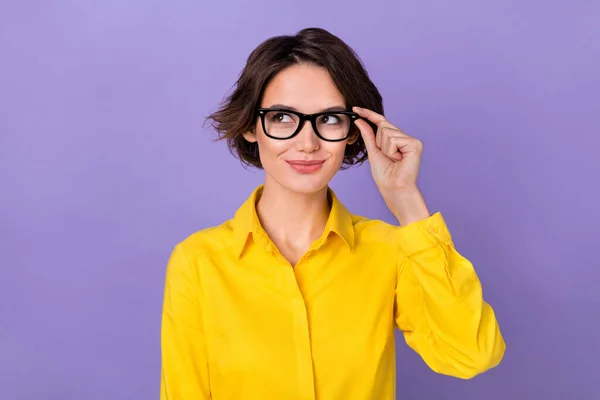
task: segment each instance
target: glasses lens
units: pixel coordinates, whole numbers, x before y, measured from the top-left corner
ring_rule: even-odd
[[[351,119],[349,115],[334,113],[326,114],[319,116],[316,120],[317,129],[320,135],[327,140],[341,140],[347,137],[351,128]]]
[[[283,111],[270,111],[265,114],[264,120],[266,133],[271,136],[278,138],[287,138],[293,135],[299,124],[299,118],[297,115]]]

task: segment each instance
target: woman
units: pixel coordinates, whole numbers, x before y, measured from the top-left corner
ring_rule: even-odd
[[[233,92],[220,109],[209,117],[222,137],[245,164],[265,169],[265,179],[230,220],[221,225],[196,232],[175,247],[167,269],[162,331],[162,361],[161,399],[395,399],[395,363],[394,326],[398,326],[408,343],[435,372],[467,379],[500,363],[505,347],[492,308],[482,300],[482,288],[471,263],[457,252],[440,212],[431,215],[416,184],[422,150],[422,142],[404,133],[384,117],[381,96],[352,50],[338,38],[321,29],[305,29],[296,35],[270,38],[252,52]],[[376,185],[400,227],[350,214],[327,185],[340,168],[362,162],[368,157]]]

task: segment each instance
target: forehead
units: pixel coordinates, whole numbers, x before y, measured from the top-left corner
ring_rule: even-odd
[[[308,64],[298,64],[287,68],[278,73],[269,83],[265,89],[260,107],[269,107],[275,104],[281,104],[293,107],[302,112],[309,113],[319,112],[320,110],[338,106],[345,107],[345,101],[343,96],[336,86],[326,68]]]

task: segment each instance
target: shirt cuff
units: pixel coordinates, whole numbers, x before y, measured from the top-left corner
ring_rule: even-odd
[[[402,251],[408,256],[438,245],[441,243],[446,243],[451,241],[451,236],[443,217],[440,212],[438,212],[427,218],[398,228],[396,233],[398,242]]]

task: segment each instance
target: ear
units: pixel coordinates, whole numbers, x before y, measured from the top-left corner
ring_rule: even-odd
[[[353,131],[349,137],[348,140],[347,144],[350,145],[355,144],[358,139],[360,136],[360,131],[357,129],[353,129]]]
[[[257,140],[256,136],[254,132],[249,131],[244,133],[243,132],[243,136],[248,142],[252,143],[255,143]]]

